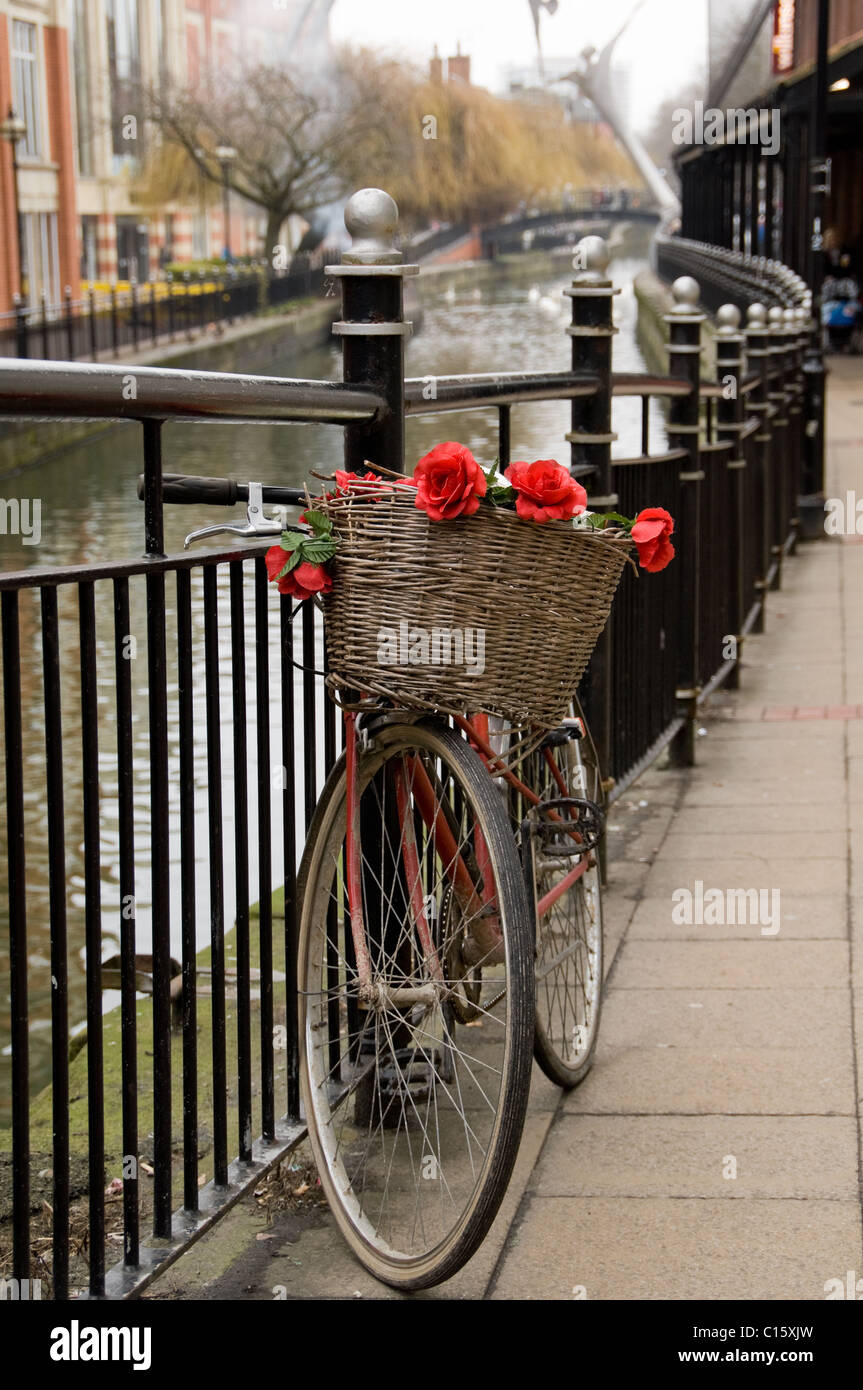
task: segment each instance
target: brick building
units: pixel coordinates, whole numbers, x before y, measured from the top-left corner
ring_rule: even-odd
[[[8,138],[0,141],[0,312],[8,311],[20,284],[33,304],[44,290],[50,303],[59,301],[67,284],[77,295],[80,282],[149,277],[166,261],[221,254],[227,239],[220,199],[202,182],[199,198],[191,205],[170,204],[157,211],[142,205],[139,182],[143,141],[135,94],[141,85],[195,84],[238,63],[300,55],[312,63],[327,54],[327,19],[333,0],[0,0],[0,118],[12,108],[27,130],[17,144],[17,184],[23,269],[19,264],[12,148]],[[231,195],[230,245],[234,254],[257,254],[265,225],[260,210]]]

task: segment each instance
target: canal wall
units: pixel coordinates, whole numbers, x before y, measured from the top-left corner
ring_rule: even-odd
[[[257,317],[220,331],[215,328],[194,341],[163,345],[111,358],[116,364],[163,366],[196,370],[271,375],[277,363],[280,369],[286,361],[331,340],[331,326],[339,311],[339,299],[332,297],[320,302],[306,302],[290,312]],[[11,420],[0,425],[0,479],[13,476],[43,461],[82,439],[95,436],[115,427],[102,421]]]
[[[652,269],[645,269],[635,277],[633,287],[638,306],[638,340],[646,361],[648,370],[660,375],[666,375],[668,371],[668,326],[663,318],[675,304],[669,287]],[[715,328],[709,316],[701,325],[701,341],[702,345],[701,374],[703,380],[716,380]]]

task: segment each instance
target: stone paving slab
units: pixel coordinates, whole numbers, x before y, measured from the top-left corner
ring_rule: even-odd
[[[712,1197],[734,1200],[757,1197],[854,1199],[858,1192],[857,1133],[854,1117],[716,1116],[563,1115],[549,1135],[528,1189],[535,1196]]]
[[[671,940],[708,942],[722,940],[763,940],[761,925],[754,923],[697,926],[672,922],[672,903],[667,896],[641,898],[633,914],[628,935],[629,942],[640,940]],[[842,894],[805,896],[782,892],[781,901],[781,919],[779,935],[781,939],[845,939],[847,935],[848,913],[846,896]]]
[[[729,1200],[648,1198],[544,1198],[532,1196],[526,1200],[489,1296],[495,1299],[680,1300],[823,1300],[825,1283],[862,1267],[860,1210],[858,1201],[752,1199],[744,1204]],[[579,1317],[574,1308],[570,1323]]]
[[[765,857],[743,863],[739,859],[719,857],[697,860],[698,873],[694,875],[691,861],[666,862],[664,857],[652,865],[648,878],[647,890],[651,896],[671,895],[678,888],[691,887],[696,876],[706,887],[774,889],[803,895],[836,894],[847,883],[847,860],[839,857],[801,858]],[[838,832],[836,849],[843,848]],[[717,855],[721,853],[721,845],[716,845]]]
[[[722,989],[731,988],[763,990],[812,988],[817,989],[837,988],[846,989],[849,975],[849,948],[846,940],[782,941],[775,937],[762,937],[762,940],[711,942],[695,940],[675,942],[627,940],[619,959],[614,978],[614,989]]]

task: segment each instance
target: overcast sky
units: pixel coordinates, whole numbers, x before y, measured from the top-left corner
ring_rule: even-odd
[[[402,54],[425,65],[436,42],[442,56],[455,51],[457,41],[471,57],[473,81],[492,90],[500,89],[506,65],[530,63],[537,54],[529,0],[337,0],[331,13],[331,36],[336,42],[347,41]],[[615,50],[615,65],[630,81],[629,107],[635,128],[645,125],[657,104],[691,82],[706,66],[707,0],[645,0]],[[576,57],[589,44],[600,49],[634,8],[635,0],[560,0],[556,15],[540,14],[544,54]]]

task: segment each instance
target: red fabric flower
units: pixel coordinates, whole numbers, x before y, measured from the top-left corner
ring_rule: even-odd
[[[364,483],[378,483],[384,481],[380,476],[372,472],[360,476],[353,471],[335,470],[336,494],[351,490],[351,483],[355,482]]]
[[[324,566],[303,561],[278,580],[278,592],[292,595],[301,602],[318,592],[328,592],[332,587],[332,578]],[[272,583],[283,567],[289,561],[291,554],[280,546],[274,546],[268,550],[265,559],[269,579]]]
[[[675,555],[675,550],[669,538],[674,529],[674,520],[664,508],[648,508],[641,511],[636,518],[631,529],[631,535],[637,546],[640,565],[650,572],[658,572],[665,568]]]
[[[587,495],[582,485],[572,478],[566,469],[553,460],[540,460],[532,463],[514,462],[506,469],[504,474],[518,494],[515,510],[520,517],[542,523],[548,520],[568,520],[586,510]]]
[[[452,519],[462,515],[469,516],[476,512],[487,487],[485,475],[469,450],[457,442],[445,442],[436,446],[417,463],[413,478],[417,488],[416,507],[426,511],[431,519],[437,521]]]

